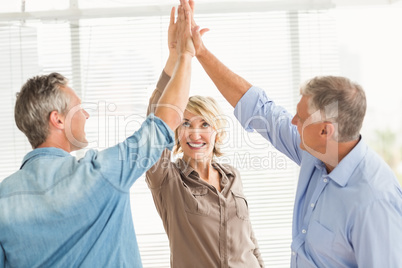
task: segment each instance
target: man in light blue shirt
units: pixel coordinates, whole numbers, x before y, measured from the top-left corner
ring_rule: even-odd
[[[142,174],[156,162],[165,148],[171,149],[174,142],[173,130],[179,125],[188,100],[192,58],[195,52],[191,38],[190,27],[191,13],[187,2],[183,1],[182,6],[179,10],[177,49],[179,56],[173,76],[159,102],[154,114],[150,115],[136,132],[122,143],[102,151],[89,150],[83,158],[78,160],[69,153],[84,147],[88,144],[85,136],[84,127],[89,115],[81,106],[81,101],[74,91],[68,86],[67,79],[58,73],[39,76],[29,79],[22,88],[17,98],[15,109],[16,124],[27,136],[34,150],[26,155],[20,169],[0,183],[0,267],[18,267],[22,268],[43,267],[103,267],[142,267],[131,214],[129,189],[138,178]]]
[[[388,166],[374,151],[370,150],[360,135],[361,128],[366,109],[366,100],[364,92],[360,86],[343,77],[334,77],[330,76],[313,78],[301,88],[301,99],[297,106],[297,112],[294,117],[267,97],[264,91],[253,86],[244,79],[231,71],[214,56],[203,44],[200,34],[195,34],[194,39],[197,58],[205,70],[222,94],[235,109],[235,115],[246,130],[256,130],[278,149],[301,167],[294,206],[291,267],[307,268],[312,267],[332,268],[339,267],[402,267],[402,191],[395,176]]]

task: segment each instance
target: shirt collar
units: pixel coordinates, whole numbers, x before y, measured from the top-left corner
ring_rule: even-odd
[[[346,186],[348,181],[352,174],[359,164],[364,157],[368,149],[367,144],[361,139],[358,143],[340,162],[328,176],[338,184],[342,187]]]
[[[20,169],[28,162],[33,159],[42,155],[48,155],[64,157],[66,156],[70,156],[71,155],[67,152],[61,149],[53,147],[46,147],[44,148],[39,148],[35,149],[27,154],[23,159]]]
[[[176,160],[176,165],[179,169],[185,176],[186,177],[187,177],[195,170],[192,167],[181,158],[180,158]]]
[[[212,165],[213,167],[219,171],[222,175],[226,175],[226,176],[222,176],[222,184],[226,184],[227,177],[229,175],[234,176],[234,175],[233,171],[226,167],[214,161],[213,160]],[[191,166],[182,159],[180,158],[181,159],[177,159],[176,164],[179,169],[180,169],[184,176],[189,177],[189,176],[192,172],[196,172]]]
[[[323,162],[320,160],[316,158],[315,161],[314,165],[315,165],[316,168],[322,170],[326,170],[326,166],[325,166],[324,162]]]

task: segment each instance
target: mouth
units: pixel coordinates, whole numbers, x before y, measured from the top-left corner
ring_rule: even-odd
[[[205,143],[192,143],[188,142],[187,144],[188,144],[190,148],[198,149],[203,147],[207,144]]]

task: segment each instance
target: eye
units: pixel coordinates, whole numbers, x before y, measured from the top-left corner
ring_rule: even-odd
[[[182,124],[182,127],[187,127],[185,128],[190,127],[190,123],[186,121],[185,120]]]
[[[209,124],[205,122],[202,124],[203,129],[204,128],[206,128],[210,127],[210,124]]]

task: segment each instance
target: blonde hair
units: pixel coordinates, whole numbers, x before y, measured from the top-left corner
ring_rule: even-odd
[[[223,117],[223,114],[217,102],[213,98],[196,95],[191,97],[190,96],[186,109],[187,111],[193,114],[201,117],[217,132],[215,140],[215,145],[213,151],[213,155],[218,157],[223,155],[220,146],[226,136],[226,131],[223,131],[227,124]],[[173,154],[177,154],[182,152],[178,137],[179,127],[175,131],[175,145],[173,149]]]

